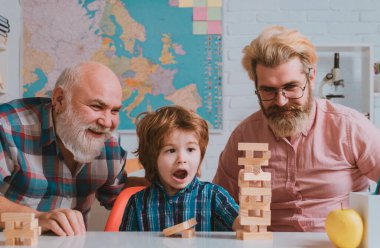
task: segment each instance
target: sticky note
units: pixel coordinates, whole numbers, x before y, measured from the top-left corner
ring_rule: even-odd
[[[207,34],[207,21],[194,21],[193,24],[193,34]]]
[[[194,0],[193,5],[195,7],[203,7],[207,6],[207,0]]]
[[[179,5],[179,0],[169,0],[169,5],[174,7],[178,7]]]
[[[222,0],[207,0],[207,6],[210,7],[222,7]]]
[[[210,7],[208,8],[207,9],[207,20],[221,20],[222,18],[222,8],[216,7]]]
[[[193,7],[193,0],[179,0],[179,6],[180,8]]]
[[[206,7],[194,7],[193,10],[193,20],[200,21],[202,21],[207,20],[208,10],[208,8]]]
[[[208,21],[207,24],[207,34],[221,34],[222,28],[221,21]]]

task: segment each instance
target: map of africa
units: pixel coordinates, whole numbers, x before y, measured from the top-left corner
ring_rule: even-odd
[[[90,60],[98,61],[110,67],[119,76],[123,89],[123,107],[120,113],[120,121],[119,130],[135,130],[134,122],[137,115],[142,112],[156,109],[162,106],[177,104],[194,110],[207,121],[211,129],[222,129],[222,119],[221,60],[221,36],[212,34],[204,35],[193,35],[192,8],[180,8],[176,0],[146,0],[142,1],[132,0],[71,0],[61,1],[21,0],[23,15],[23,97],[49,97],[56,81],[63,69],[81,61]]]

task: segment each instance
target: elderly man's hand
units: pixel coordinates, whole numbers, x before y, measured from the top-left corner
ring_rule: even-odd
[[[82,213],[76,210],[68,209],[60,208],[62,209],[57,209],[47,212],[39,212],[36,216],[38,219],[43,232],[50,231],[54,233],[59,236],[69,236],[80,235],[85,234],[86,230]]]

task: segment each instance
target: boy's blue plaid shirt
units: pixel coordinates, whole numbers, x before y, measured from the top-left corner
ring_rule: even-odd
[[[208,182],[201,182],[196,177],[186,188],[182,189],[173,196],[169,196],[160,182],[156,181],[149,187],[137,193],[131,197],[126,207],[120,227],[120,231],[161,231],[166,228],[183,222],[196,216],[197,223],[196,228],[197,231],[232,231],[232,225],[238,214],[238,206],[226,190],[219,186]]]
[[[72,208],[80,211],[86,216],[96,196],[104,207],[111,208],[115,199],[124,185],[121,171],[123,170],[126,153],[120,146],[118,140],[114,137],[106,141],[101,154],[91,163],[83,164],[73,176],[65,164],[61,153],[56,145],[52,116],[51,112],[52,108],[51,100],[47,98],[24,98],[0,105],[0,194],[12,201],[42,211],[47,211],[58,208]]]

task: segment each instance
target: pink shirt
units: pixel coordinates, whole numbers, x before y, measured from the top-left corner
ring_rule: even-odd
[[[312,118],[308,128],[290,141],[284,138],[277,138],[269,128],[262,111],[258,111],[240,123],[231,135],[220,157],[218,168],[213,182],[222,186],[238,201],[238,173],[241,168],[237,165],[238,157],[244,157],[243,152],[237,152],[238,142],[269,143],[271,158],[267,167],[262,169],[272,173],[271,231],[324,231],[324,224],[327,214],[334,209],[339,209],[342,201],[344,207],[348,207],[348,200],[349,192],[362,191],[367,191],[369,184],[368,178],[377,181],[380,175],[380,132],[364,115],[346,107],[334,104],[326,100],[316,100],[311,114]]]

